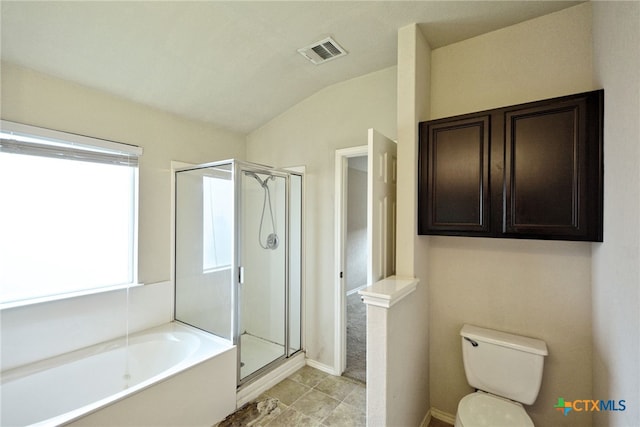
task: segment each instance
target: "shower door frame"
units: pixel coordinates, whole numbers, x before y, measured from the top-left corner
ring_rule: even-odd
[[[235,160],[231,163],[234,182],[234,231],[233,260],[232,268],[234,278],[232,294],[235,308],[232,321],[233,329],[233,342],[237,347],[237,383],[238,389],[256,379],[297,352],[302,350],[302,341],[299,349],[292,352],[290,346],[290,277],[290,258],[291,228],[290,219],[291,197],[291,188],[290,175],[296,175],[301,177],[301,191],[304,193],[304,175],[301,173],[278,169],[263,165]],[[242,252],[241,244],[243,236],[242,218],[241,220],[243,191],[242,184],[242,175],[245,171],[259,174],[279,177],[285,179],[285,217],[286,239],[283,239],[285,244],[284,281],[284,298],[284,354],[270,362],[243,378],[241,376],[241,367],[242,347],[240,337],[240,329],[242,314],[240,295],[240,288],[243,277]],[[300,316],[301,330],[302,332],[302,312]],[[302,276],[300,281],[302,301]],[[301,193],[301,200],[304,201],[304,194]],[[301,227],[303,227],[303,218],[301,218]],[[301,228],[300,232],[301,240],[303,231]],[[301,265],[301,277],[303,272]],[[303,211],[301,207],[301,215]]]
[[[234,173],[236,160],[232,159],[217,161],[200,164],[194,164],[176,161],[172,161],[173,190],[172,205],[173,218],[172,243],[173,250],[172,259],[172,277],[174,282],[173,297],[173,319],[177,321],[202,330],[213,335],[232,342],[235,335],[234,314],[237,303],[234,288],[233,276],[235,275],[233,262],[236,249],[235,232],[231,242],[232,260],[232,264],[229,269],[229,274],[231,277],[231,283],[230,302],[231,312],[229,315],[229,325],[228,334],[222,335],[207,329],[198,324],[193,324],[178,318],[177,312],[178,288],[178,253],[177,249],[178,235],[178,231],[177,223],[179,204],[178,177],[178,173],[207,169],[217,168],[228,165],[232,185],[235,192],[235,177]],[[237,216],[234,209],[231,219],[232,221],[231,226],[234,231],[237,227]],[[234,193],[232,198],[235,205],[236,194]]]

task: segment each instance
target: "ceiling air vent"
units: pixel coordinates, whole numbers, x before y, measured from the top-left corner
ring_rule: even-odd
[[[298,52],[314,64],[318,65],[345,55],[348,54],[337,42],[330,37],[329,37],[306,47],[297,50]]]

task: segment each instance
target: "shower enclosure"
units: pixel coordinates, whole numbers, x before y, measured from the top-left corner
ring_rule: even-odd
[[[302,174],[235,160],[228,160],[176,170],[175,238],[175,319],[232,341],[238,346],[238,387],[251,381],[301,350],[302,268]]]

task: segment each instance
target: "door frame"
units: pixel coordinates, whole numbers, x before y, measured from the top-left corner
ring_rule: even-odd
[[[354,147],[335,150],[335,215],[334,264],[335,316],[334,323],[335,327],[334,336],[334,370],[337,375],[342,375],[346,368],[346,299],[344,271],[346,247],[346,225],[348,182],[347,178],[348,170],[348,158],[368,156],[368,144]],[[367,210],[372,209],[367,202]]]
[[[245,172],[253,172],[283,178],[285,187],[284,206],[285,217],[284,224],[288,226],[289,220],[290,184],[289,172],[247,162],[233,161],[234,199],[235,207],[234,216],[235,240],[234,257],[232,271],[239,273],[234,275],[234,299],[233,340],[237,348],[237,384],[238,388],[250,382],[275,366],[288,358],[290,348],[289,343],[289,304],[290,282],[289,266],[290,234],[288,228],[286,232],[286,238],[279,244],[284,245],[284,318],[283,322],[284,330],[284,347],[282,355],[242,378],[242,354],[241,331],[243,310],[241,294],[244,287],[244,268],[247,263],[246,254],[243,253],[243,241],[245,230],[241,216],[244,211],[244,201],[243,197],[246,191],[243,187]]]

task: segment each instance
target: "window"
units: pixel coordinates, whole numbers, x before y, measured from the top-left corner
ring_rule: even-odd
[[[2,121],[0,145],[0,274],[0,303],[8,303],[134,283],[137,279],[137,203],[138,157],[143,151],[138,147]]]
[[[233,183],[229,177],[216,170],[222,176],[203,176],[203,271],[226,268],[231,266],[233,217]]]

